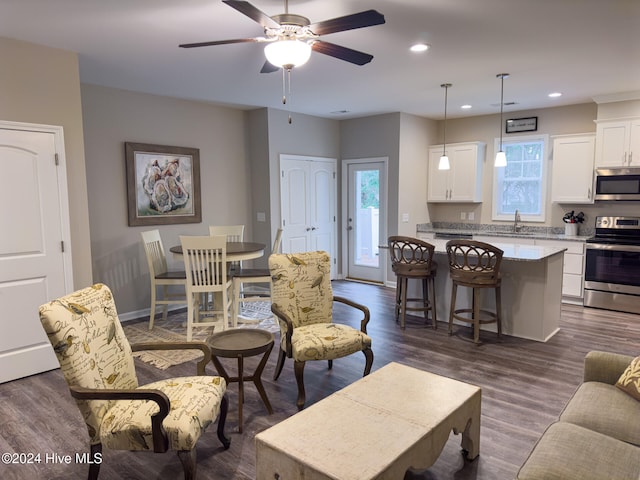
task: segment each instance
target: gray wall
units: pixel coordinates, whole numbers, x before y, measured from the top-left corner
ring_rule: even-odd
[[[0,37],[0,63],[4,66],[0,70],[0,119],[8,121],[62,126],[64,130],[64,139],[69,200],[73,278],[75,287],[82,287],[91,283],[92,278],[87,199],[87,190],[80,89],[77,54]]]
[[[85,136],[87,181],[89,193],[89,205],[93,270],[94,281],[104,282],[112,288],[119,312],[133,315],[149,306],[149,285],[148,270],[139,232],[150,229],[159,229],[166,249],[179,243],[179,234],[207,235],[209,224],[247,224],[246,235],[251,239],[251,178],[245,139],[245,113],[239,110],[202,103],[125,91],[90,85],[82,85],[82,102]],[[127,198],[124,151],[126,141],[132,142],[200,148],[200,161],[202,212],[202,223],[140,227],[129,227],[127,223]],[[176,268],[182,259],[175,259],[167,252],[170,261]]]

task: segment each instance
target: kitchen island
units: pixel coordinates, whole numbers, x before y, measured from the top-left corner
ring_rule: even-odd
[[[490,242],[504,252],[501,266],[502,280],[502,332],[507,335],[544,342],[550,339],[559,329],[562,295],[564,248],[506,243]],[[427,241],[435,246],[435,259],[438,265],[436,277],[436,308],[439,321],[448,322],[451,297],[451,286],[446,249],[447,240],[439,239],[428,239]],[[470,308],[472,296],[470,288],[458,288],[456,308]],[[492,290],[488,289],[482,294],[482,308],[495,310],[495,297]],[[481,325],[481,330],[496,331],[496,324]]]

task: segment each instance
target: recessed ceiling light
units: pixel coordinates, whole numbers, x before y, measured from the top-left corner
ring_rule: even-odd
[[[409,48],[413,52],[422,52],[427,51],[430,47],[430,45],[425,43],[416,43]]]
[[[472,107],[472,105],[464,104],[466,105],[463,105],[459,108],[464,109],[471,109]]]
[[[558,92],[553,92],[555,93],[550,93],[548,96],[552,98],[554,98],[562,96],[562,93]]]

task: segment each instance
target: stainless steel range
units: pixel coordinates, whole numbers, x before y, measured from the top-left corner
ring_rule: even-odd
[[[603,217],[596,217],[595,236],[587,240],[586,247],[585,285],[584,306],[636,313],[640,313],[640,217]]]

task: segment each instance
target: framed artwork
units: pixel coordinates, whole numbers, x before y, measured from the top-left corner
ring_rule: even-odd
[[[505,132],[510,133],[532,131],[537,131],[537,123],[538,117],[528,117],[526,118],[519,118],[506,120]]]
[[[125,147],[128,206],[128,226],[137,226],[192,223],[201,223],[201,211],[199,149],[126,142]]]

